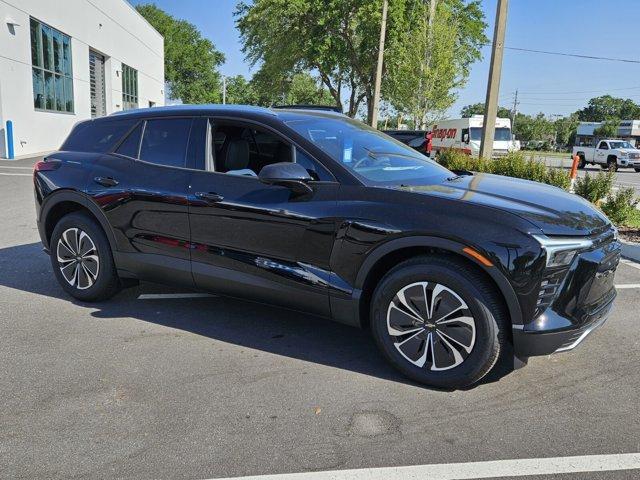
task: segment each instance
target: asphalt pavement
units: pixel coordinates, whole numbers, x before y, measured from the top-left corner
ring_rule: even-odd
[[[601,473],[598,460],[611,470],[640,453],[640,371],[638,364],[640,341],[640,264],[622,263],[615,277],[620,292],[610,320],[572,352],[532,359],[525,368],[503,375],[464,391],[437,391],[409,382],[387,365],[366,332],[298,313],[216,296],[196,297],[151,283],[124,291],[111,300],[90,305],[67,297],[54,279],[49,259],[42,251],[36,228],[30,169],[33,161],[0,162],[0,392],[0,478],[65,478],[188,479],[354,469],[353,478],[408,478],[409,471],[391,467],[468,463],[467,472],[495,472],[495,479],[530,471],[501,460],[542,459],[535,463],[553,469],[534,479],[639,479],[640,469]],[[561,475],[553,457],[574,457],[572,469]],[[454,478],[432,476],[435,467],[421,467],[413,478]],[[496,461],[497,470],[484,470],[488,461]]]

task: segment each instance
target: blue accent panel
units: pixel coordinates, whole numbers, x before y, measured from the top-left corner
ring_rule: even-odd
[[[14,159],[14,153],[13,130],[13,124],[11,120],[7,120],[6,123],[7,148],[7,159]]]

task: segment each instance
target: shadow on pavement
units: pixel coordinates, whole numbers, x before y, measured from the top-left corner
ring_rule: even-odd
[[[223,342],[368,375],[411,385],[420,386],[395,371],[384,359],[377,349],[368,332],[307,314],[242,300],[221,297],[199,298],[142,300],[137,298],[140,293],[158,292],[163,293],[176,292],[173,288],[147,283],[123,291],[108,301],[88,304],[76,301],[67,295],[58,284],[52,272],[49,258],[42,250],[39,242],[0,249],[0,285],[14,289],[55,298],[63,299],[78,305],[89,306],[97,310],[90,315],[106,320],[128,317],[189,332]],[[510,369],[497,369],[483,380],[481,384],[495,382],[509,373]]]

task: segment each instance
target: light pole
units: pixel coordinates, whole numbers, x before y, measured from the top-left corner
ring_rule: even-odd
[[[222,101],[223,104],[226,104],[226,77],[224,74],[222,77],[223,82]]]

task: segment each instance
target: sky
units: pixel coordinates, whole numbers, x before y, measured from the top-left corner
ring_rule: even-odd
[[[637,38],[640,21],[640,0],[510,0],[505,45],[511,47],[625,59],[640,60]],[[640,64],[578,58],[505,50],[500,89],[500,105],[513,108],[514,92],[518,90],[518,111],[529,114],[566,115],[583,107],[591,97],[607,94],[628,98],[640,103]],[[157,5],[174,16],[191,22],[225,54],[227,60],[221,68],[222,73],[229,76],[240,74],[250,77],[253,71],[245,61],[238,32],[235,27],[233,13],[238,0],[154,0]],[[482,49],[483,60],[473,64],[468,82],[458,93],[458,99],[448,112],[454,118],[465,104],[484,102],[490,59],[490,46]],[[488,24],[486,35],[492,39],[497,0],[482,0],[481,4]],[[138,0],[131,0],[131,4],[145,3]]]

